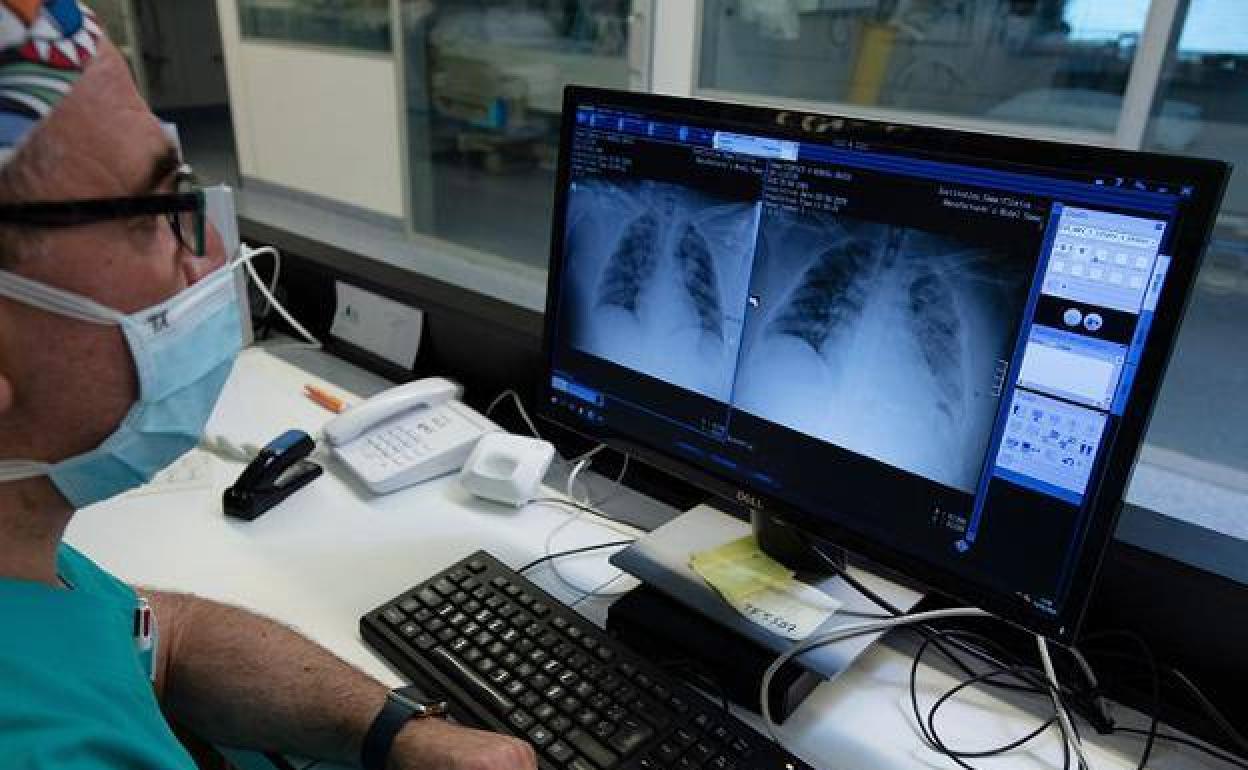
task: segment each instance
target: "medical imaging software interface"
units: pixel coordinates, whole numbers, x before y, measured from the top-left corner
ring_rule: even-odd
[[[1086,513],[1085,503],[1128,396],[1170,260],[1166,247],[1187,190],[1178,184],[1026,169],[848,141],[800,142],[720,129],[692,118],[583,105],[576,110],[570,153],[552,354],[551,406],[570,419],[641,441],[661,451],[999,589],[1043,613],[1057,610]]]

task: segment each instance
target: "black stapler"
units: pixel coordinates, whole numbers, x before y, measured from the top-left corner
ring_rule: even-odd
[[[227,515],[247,520],[254,520],[321,475],[324,469],[317,464],[306,460],[315,447],[315,442],[305,431],[291,430],[280,435],[263,448],[257,457],[246,467],[233,486],[225,490],[223,497],[224,511]]]

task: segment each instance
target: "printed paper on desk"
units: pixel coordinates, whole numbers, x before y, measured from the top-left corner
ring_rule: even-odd
[[[794,573],[773,560],[760,550],[754,537],[748,536],[710,550],[694,554],[690,558],[690,566],[745,618],[779,635],[792,640],[803,640],[840,608],[841,603],[815,588],[794,579]]]

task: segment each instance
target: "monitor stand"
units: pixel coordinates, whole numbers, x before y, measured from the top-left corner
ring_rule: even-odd
[[[830,571],[813,556],[804,560],[794,546],[801,540],[773,522],[748,522],[702,504],[658,528],[627,549],[612,556],[611,562],[664,596],[696,612],[685,613],[689,627],[678,629],[679,620],[666,621],[660,629],[649,623],[648,635],[661,633],[667,643],[681,644],[683,640],[699,639],[698,648],[685,651],[714,669],[714,655],[707,650],[736,649],[743,643],[758,651],[760,658],[769,661],[795,644],[740,616],[689,565],[689,556],[756,533],[798,573],[797,577],[841,601],[843,606],[816,633],[830,631],[841,625],[856,625],[881,615],[883,611]],[[798,659],[804,668],[827,680],[836,677],[880,636],[872,633],[810,651]],[[922,599],[922,593],[893,580],[850,565],[849,573],[903,612],[909,611]],[[732,692],[757,693],[761,672],[753,666],[730,666],[723,676],[736,677],[723,688]],[[733,641],[720,647],[707,640],[709,635],[724,634]],[[756,695],[739,704],[756,711],[758,706]],[[793,697],[786,698],[786,712],[797,705]],[[630,622],[628,618],[619,616],[611,623]]]

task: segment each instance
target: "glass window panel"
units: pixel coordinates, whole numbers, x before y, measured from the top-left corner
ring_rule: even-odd
[[[897,109],[1112,133],[1116,129],[1123,94],[1148,9],[1148,0],[849,0],[796,0],[782,4],[765,0],[707,0],[704,5],[699,86],[706,89]]]
[[[1176,47],[1169,56],[1145,140],[1146,149],[1216,158],[1237,164],[1209,247],[1146,440],[1165,460],[1165,469],[1184,476],[1183,493],[1175,493],[1176,483],[1150,483],[1149,474],[1138,471],[1128,499],[1138,504],[1214,530],[1248,539],[1248,519],[1243,512],[1248,499],[1248,404],[1248,337],[1244,334],[1248,312],[1248,185],[1243,168],[1248,165],[1248,5],[1240,0],[1190,0]]]
[[[390,0],[238,0],[240,29],[243,37],[318,45],[325,45],[375,51],[391,51]]]
[[[404,19],[412,221],[415,231],[475,249],[544,268],[548,261],[551,212],[563,87],[569,83],[620,88],[629,87],[628,43],[631,0],[582,0],[578,3],[543,0],[446,0],[407,11]]]

